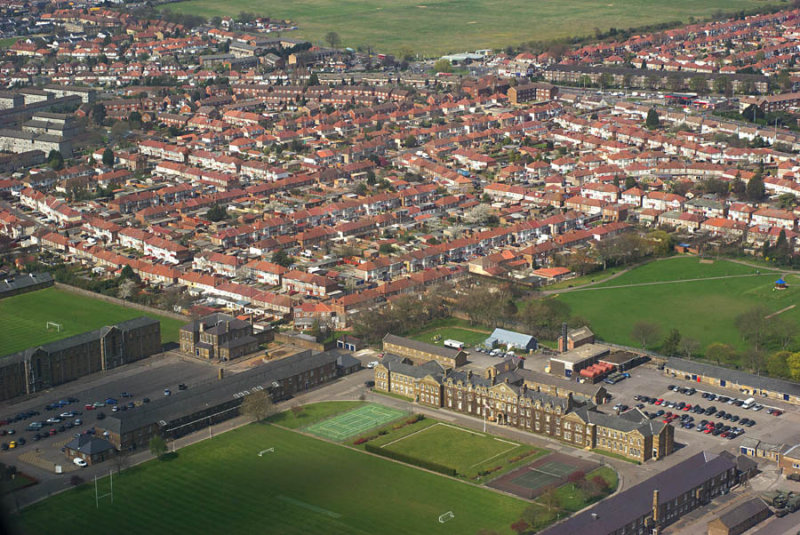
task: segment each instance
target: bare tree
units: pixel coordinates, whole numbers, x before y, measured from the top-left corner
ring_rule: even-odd
[[[685,358],[690,359],[698,351],[700,347],[700,343],[698,340],[691,338],[683,338],[679,344],[679,351]]]
[[[643,349],[659,340],[660,338],[660,333],[661,329],[659,325],[648,321],[640,321],[635,323],[631,332],[631,336],[638,341]]]
[[[770,324],[770,320],[766,320],[766,316],[770,313],[762,304],[751,308],[737,317],[735,321],[735,324],[743,339],[753,345],[756,350],[761,349],[766,340]]]
[[[259,390],[244,397],[244,399],[240,407],[240,413],[251,417],[255,421],[260,421],[265,419],[269,416],[274,413],[275,409],[270,396],[266,390]]]
[[[130,452],[126,451],[119,451],[113,458],[113,463],[116,468],[118,473],[127,468],[130,464]]]

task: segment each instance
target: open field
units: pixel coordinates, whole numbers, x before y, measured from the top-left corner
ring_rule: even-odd
[[[540,0],[536,2],[521,0],[463,0],[457,3],[450,0],[393,0],[352,1],[306,0],[283,2],[275,0],[230,0],[224,3],[213,0],[192,0],[184,2],[165,4],[160,7],[175,12],[206,16],[235,16],[242,11],[253,12],[259,15],[291,20],[299,26],[299,31],[285,33],[289,37],[302,37],[321,44],[324,35],[331,31],[338,32],[345,47],[370,46],[381,52],[396,52],[405,46],[415,52],[430,55],[486,48],[499,48],[524,42],[595,34],[593,29],[626,28],[657,23],[706,17],[719,10],[730,13],[779,3],[755,0],[707,0],[703,2],[680,0],[665,3],[657,0],[622,0],[602,3],[591,0]]]
[[[180,450],[178,457],[169,461],[151,461],[114,476],[114,504],[105,499],[96,509],[93,485],[84,485],[25,509],[18,521],[24,533],[55,535],[88,532],[168,534],[193,533],[367,534],[371,533],[414,534],[425,533],[464,534],[490,528],[506,535],[528,503],[503,495],[269,425],[253,424]],[[455,517],[441,525],[437,518],[450,510]],[[274,448],[274,453],[257,454],[265,448]]]
[[[456,318],[445,318],[447,319],[438,320],[426,325],[424,330],[408,336],[415,340],[441,346],[446,339],[453,339],[463,342],[467,348],[481,344],[488,338],[491,333],[489,329],[480,325],[470,326],[467,321]],[[439,339],[435,340],[438,335]]]
[[[755,269],[726,261],[718,261],[712,264],[700,264],[696,258],[682,257],[651,263],[635,269],[611,281],[598,285],[596,290],[586,289],[562,294],[557,298],[571,306],[573,314],[586,318],[597,335],[607,341],[634,346],[639,346],[631,337],[631,328],[637,321],[644,320],[660,324],[664,336],[671,328],[677,328],[683,336],[697,339],[703,348],[714,342],[724,342],[740,348],[745,347],[735,326],[735,318],[752,307],[762,304],[772,313],[796,303],[800,289],[800,277],[790,275],[786,278],[790,286],[786,291],[773,291],[774,283],[780,273],[761,271],[761,275],[755,275]],[[658,284],[659,282],[702,278],[732,276],[732,278]],[[800,322],[800,310],[796,308],[782,313],[784,317]],[[656,284],[640,286],[625,286],[648,283]]]
[[[0,321],[6,328],[4,336],[0,337],[0,356],[16,352],[35,345],[43,344],[144,315],[160,320],[162,342],[176,342],[178,338],[178,331],[183,322],[162,316],[158,316],[133,309],[79,295],[55,288],[44,289],[11,297],[0,300]],[[48,320],[62,325],[60,332],[53,328],[46,330]]]

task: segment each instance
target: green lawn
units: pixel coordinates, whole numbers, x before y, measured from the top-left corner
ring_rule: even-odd
[[[586,284],[602,281],[623,270],[625,267],[613,267],[606,270],[583,276],[581,276],[544,286],[541,289],[545,291],[563,289],[580,286]]]
[[[255,423],[181,450],[177,458],[169,461],[152,461],[114,476],[114,503],[104,499],[97,510],[93,485],[89,484],[50,498],[24,510],[18,521],[19,528],[28,534],[121,533],[173,534],[180,533],[283,534],[406,534],[435,533],[472,534],[484,528],[510,534],[510,523],[517,519],[528,503],[510,497],[276,427]],[[455,518],[441,525],[438,517],[451,510]],[[265,448],[274,448],[274,453],[257,454]]]
[[[333,401],[331,402],[321,402],[302,406],[300,411],[296,413],[291,410],[285,411],[271,416],[268,420],[272,423],[278,424],[287,428],[296,429],[309,426],[313,424],[364,405],[363,401]]]
[[[408,336],[415,340],[441,346],[445,340],[450,339],[457,340],[464,343],[467,348],[482,344],[490,335],[491,331],[480,325],[470,326],[467,321],[456,318],[448,318],[437,320],[426,325],[423,330]],[[436,336],[440,339],[435,340]]]
[[[8,38],[4,38],[0,39],[0,49],[5,49],[9,48],[15,44],[20,38],[18,37],[10,37]]]
[[[227,2],[212,0],[192,0],[162,5],[160,9],[205,16],[235,16],[242,11],[295,21],[300,31],[284,33],[290,37],[304,37],[322,45],[324,36],[330,31],[337,31],[345,47],[370,46],[381,52],[396,52],[405,46],[416,52],[430,55],[486,48],[500,48],[525,42],[594,34],[595,27],[605,31],[612,27],[624,28],[671,21],[706,17],[719,10],[727,12],[779,4],[773,1],[753,0],[707,0],[703,2],[680,0],[665,2],[658,0],[620,0],[613,2],[599,2],[592,0],[540,0],[533,2],[522,0],[463,0],[456,2],[449,0],[372,0],[367,2],[352,0],[296,0],[289,2],[274,0],[231,0]]]
[[[660,324],[663,334],[676,327],[683,336],[698,339],[703,348],[712,342],[725,342],[740,348],[745,347],[734,324],[737,316],[752,307],[763,304],[771,313],[796,303],[800,289],[800,277],[788,276],[790,287],[787,291],[773,291],[773,285],[779,274],[761,271],[761,275],[754,275],[755,269],[725,261],[718,261],[713,264],[700,264],[696,258],[684,257],[651,263],[633,270],[607,283],[600,284],[598,290],[581,290],[562,294],[557,298],[570,305],[573,314],[586,318],[594,331],[601,339],[626,345],[639,346],[631,336],[632,326],[640,319]],[[724,279],[614,288],[602,287],[663,281],[713,277],[744,274],[748,276]],[[800,307],[783,313],[786,317],[800,322]]]
[[[179,329],[185,322],[94,299],[51,287],[41,290],[11,297],[0,300],[0,323],[6,327],[5,335],[0,338],[0,355],[6,355],[37,345],[43,344],[144,315],[160,320],[162,342],[177,342]],[[63,325],[60,332],[52,328],[47,331],[46,324],[49,320]]]
[[[372,440],[371,444],[387,450],[455,469],[458,475],[473,480],[478,480],[478,475],[483,471],[491,471],[489,475],[492,479],[522,464],[529,463],[538,456],[546,452],[531,446],[454,426],[426,418],[421,421]],[[524,456],[523,460],[511,461],[518,456]]]

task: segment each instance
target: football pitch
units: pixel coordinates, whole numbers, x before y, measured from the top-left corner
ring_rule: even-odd
[[[167,461],[151,461],[113,476],[114,502],[104,498],[97,509],[93,484],[86,484],[26,508],[18,518],[18,528],[28,534],[121,533],[173,534],[177,533],[294,534],[418,534],[422,533],[473,534],[485,529],[511,535],[510,524],[518,519],[529,503],[514,498],[273,426],[255,423],[180,450],[177,458]],[[107,480],[98,484],[107,489]]]
[[[161,321],[161,342],[173,342],[178,340],[178,331],[183,322],[169,318],[118,305],[52,287],[7,298],[0,300],[0,322],[5,328],[4,335],[0,339],[0,357],[34,346],[62,339],[140,316],[147,316]],[[48,322],[57,323],[59,327],[52,325],[48,326]]]
[[[369,404],[312,425],[303,430],[309,433],[332,441],[342,441],[407,415],[407,412],[380,405]]]
[[[455,469],[457,473],[465,475],[476,472],[478,468],[518,450],[522,451],[523,447],[519,443],[439,422],[409,435],[397,439],[380,446],[384,449],[401,453],[412,457],[426,460]]]

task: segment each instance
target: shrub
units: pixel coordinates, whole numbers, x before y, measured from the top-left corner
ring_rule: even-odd
[[[388,434],[388,431],[384,429],[379,431],[378,435],[383,436]]]
[[[370,439],[366,437],[360,437],[353,442],[354,445],[359,445],[365,443]]]
[[[522,534],[530,527],[528,523],[524,520],[521,519],[516,522],[511,524],[511,528],[515,533]]]
[[[567,481],[571,483],[578,484],[584,480],[585,478],[585,473],[579,470],[572,473],[567,477]]]
[[[70,479],[70,484],[73,486],[78,486],[84,483],[84,479],[81,476],[77,475],[73,475]]]

